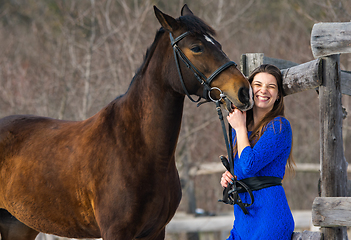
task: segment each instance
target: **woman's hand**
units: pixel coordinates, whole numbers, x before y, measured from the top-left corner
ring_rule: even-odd
[[[230,183],[232,184],[234,180],[234,178],[230,172],[228,171],[227,171],[223,173],[222,176],[220,183],[221,183],[222,187],[227,187],[229,182]],[[236,180],[236,175],[235,178]]]
[[[248,138],[246,124],[246,112],[243,112],[238,109],[234,109],[234,111],[230,113],[227,117],[227,119],[231,126],[236,132],[238,156],[240,158],[242,150],[246,147],[251,145],[250,144]]]
[[[230,123],[231,127],[237,131],[238,130],[244,128],[246,129],[246,112],[243,112],[238,109],[234,109],[227,117],[228,122]]]

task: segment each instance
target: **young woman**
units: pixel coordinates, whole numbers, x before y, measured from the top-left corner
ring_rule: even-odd
[[[233,129],[234,174],[236,179],[248,184],[254,180],[255,182],[264,180],[271,187],[262,186],[263,188],[252,191],[254,198],[254,204],[247,208],[249,214],[245,214],[238,205],[234,205],[234,211],[235,219],[233,228],[228,239],[243,240],[265,239],[280,240],[290,240],[294,229],[294,220],[291,213],[281,181],[285,174],[286,165],[291,168],[294,163],[291,155],[292,145],[292,132],[289,121],[284,116],[284,108],[282,82],[282,78],[280,70],[276,66],[264,64],[253,71],[249,78],[253,90],[255,106],[247,112],[242,112],[236,109],[228,115],[227,119]],[[222,176],[221,181],[221,186],[226,187],[234,178],[227,170]],[[250,198],[248,193],[238,193],[243,202],[250,203]],[[270,179],[274,178],[273,184],[269,184]]]

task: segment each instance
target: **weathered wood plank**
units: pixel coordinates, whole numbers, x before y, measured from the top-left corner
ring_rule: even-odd
[[[291,61],[286,60],[267,57],[262,53],[246,53],[241,56],[241,71],[247,76],[256,68],[262,64],[271,64],[276,66],[280,69],[284,69],[293,67],[298,65],[298,64]]]
[[[351,197],[317,197],[314,201],[312,207],[312,221],[315,226],[327,227],[346,226],[351,226]]]
[[[319,87],[320,119],[320,137],[321,143],[320,148],[321,176],[321,183],[322,197],[342,197],[346,195],[347,175],[347,163],[344,156],[342,132],[342,110],[341,103],[340,80],[339,55],[334,55],[323,59],[323,75],[324,83]]]
[[[344,23],[318,23],[313,26],[311,34],[311,47],[313,55],[316,58],[324,56],[327,56],[335,54],[346,53],[351,53],[351,22],[346,22]]]
[[[289,68],[281,70],[283,77],[283,88],[285,96],[288,95],[300,92],[318,87],[322,84],[322,59],[317,59],[312,61],[305,63]]]
[[[347,163],[344,156],[342,132],[342,109],[341,102],[340,79],[341,72],[340,69],[340,55],[334,55],[323,58],[323,83],[319,88],[319,101],[320,109],[319,113],[320,123],[320,152],[321,172],[320,176],[321,182],[321,197],[345,197],[347,193]],[[335,227],[333,228],[323,228],[323,234],[326,239],[343,239],[347,238],[346,227]]]
[[[283,87],[285,95],[288,95],[310,89],[314,89],[322,84],[322,63],[321,59],[317,59],[303,64],[297,64],[293,62],[284,60],[265,57],[263,53],[251,53],[247,54],[243,54],[241,58],[241,69],[243,73],[247,76],[256,68],[262,64],[272,64],[280,68],[283,76]]]
[[[209,232],[214,231],[231,230],[233,226],[234,217],[232,213],[231,215],[217,216],[212,216],[196,217],[192,215],[187,215],[182,217],[178,217],[177,214],[166,227],[166,232],[170,233],[189,232]]]
[[[341,90],[342,94],[348,95],[351,96],[351,71],[341,71],[341,81],[340,86],[341,84]]]
[[[189,173],[190,176],[202,175],[218,173],[222,173],[226,170],[225,169],[221,162],[218,159],[218,162],[212,162],[202,163],[190,168]],[[318,163],[296,163],[296,165],[294,168],[296,172],[312,172],[319,173],[320,171],[320,164]],[[351,173],[351,165],[349,165],[347,169],[347,173]],[[350,187],[347,188],[351,190],[351,180],[350,183]],[[350,195],[351,197],[351,192]]]
[[[323,234],[320,232],[315,232],[304,230],[306,231],[300,232],[294,232],[292,236],[292,240],[323,240]]]
[[[249,76],[252,71],[259,66],[264,63],[264,54],[262,53],[246,53],[248,54],[243,54],[241,57],[240,66],[241,64],[241,70],[244,75]]]

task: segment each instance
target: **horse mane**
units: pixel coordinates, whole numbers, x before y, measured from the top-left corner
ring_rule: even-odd
[[[158,42],[161,37],[165,31],[163,28],[160,28],[157,32],[154,40],[150,47],[148,48],[144,57],[143,63],[141,65],[137,70],[129,86],[127,91],[129,90],[137,76],[145,72],[146,69],[153,53],[156,48]],[[125,94],[121,94],[123,95],[118,96],[115,100],[123,96]]]
[[[144,73],[145,69],[146,69],[155,50],[159,40],[163,34],[163,33],[167,32],[162,28],[160,28],[157,32],[155,36],[155,38],[151,46],[147,49],[144,59],[143,63],[141,65],[137,71],[133,79],[140,73]]]
[[[208,35],[215,36],[216,34],[215,30],[198,17],[194,15],[186,15],[179,17],[179,21],[184,24],[189,32],[204,35]]]

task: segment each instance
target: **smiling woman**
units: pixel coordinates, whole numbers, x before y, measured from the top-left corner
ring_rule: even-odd
[[[284,108],[282,84],[282,78],[280,70],[272,65],[262,65],[253,71],[249,78],[253,90],[255,106],[246,113],[236,109],[228,115],[228,120],[233,129],[232,133],[234,149],[234,177],[230,172],[226,171],[222,176],[221,183],[222,187],[228,187],[233,188],[234,178],[246,184],[252,191],[254,202],[252,199],[253,204],[245,208],[240,205],[234,205],[235,222],[229,239],[271,239],[290,240],[294,229],[294,222],[281,182],[285,174],[285,165],[292,166],[293,162],[291,153],[292,145],[292,132],[289,121],[284,116]],[[245,203],[250,202],[251,197],[249,192],[239,193],[240,199]],[[252,225],[256,227],[252,231]]]

